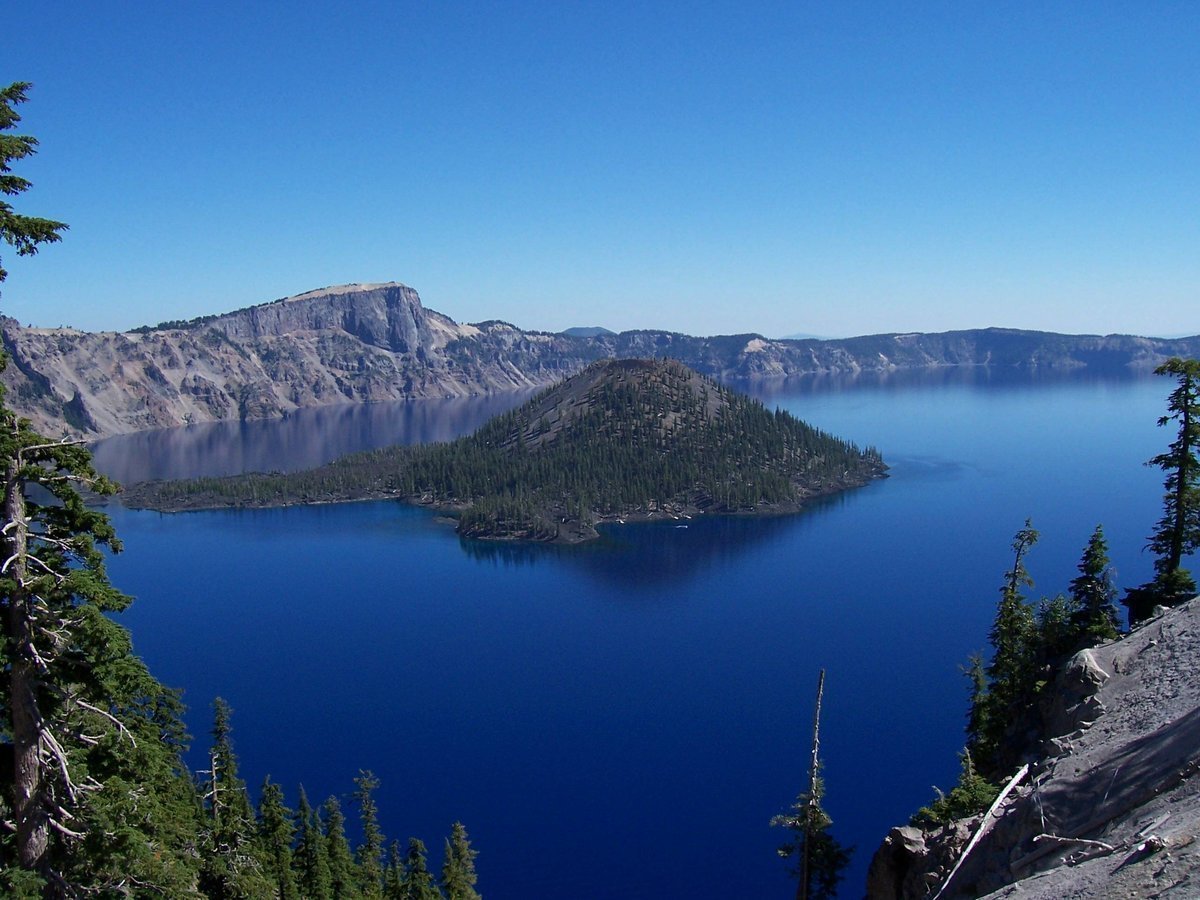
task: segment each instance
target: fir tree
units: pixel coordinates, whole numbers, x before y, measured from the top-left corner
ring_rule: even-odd
[[[1023,563],[1027,552],[1038,540],[1039,535],[1027,518],[1024,527],[1017,532],[1012,545],[1014,557],[1012,568],[1007,572],[989,639],[994,652],[985,670],[988,679],[987,690],[980,699],[984,707],[977,719],[987,726],[975,732],[968,750],[987,774],[998,774],[1012,764],[1024,743],[1019,737],[1014,741],[1010,732],[1019,729],[1025,723],[1035,681],[1036,663],[1036,632],[1033,612],[1026,602],[1022,589],[1034,583]]]
[[[21,117],[15,108],[26,101],[30,83],[16,82],[0,90],[0,195],[13,196],[24,193],[32,184],[25,178],[12,174],[11,163],[33,155],[37,152],[38,140],[32,136],[4,134],[19,124]],[[16,213],[10,203],[0,199],[0,239],[17,249],[18,256],[34,255],[42,244],[58,242],[68,226],[61,222]],[[8,273],[0,264],[0,283],[5,280]]]
[[[404,900],[441,900],[443,895],[434,882],[433,877],[427,867],[425,844],[416,838],[410,838],[405,861],[401,895]]]
[[[274,896],[279,900],[299,900],[299,894],[292,867],[293,861],[292,845],[295,832],[291,819],[291,811],[284,806],[282,789],[268,778],[264,782],[261,792],[259,810],[259,838],[263,848],[266,874],[274,883],[276,890]]]
[[[1080,575],[1070,582],[1072,604],[1071,623],[1078,639],[1076,649],[1115,639],[1119,636],[1119,614],[1116,604],[1116,590],[1102,526],[1097,525],[1078,565]]]
[[[956,820],[985,812],[998,795],[1000,789],[979,774],[975,768],[969,751],[964,749],[960,755],[961,768],[957,784],[947,795],[936,788],[938,798],[929,806],[920,808],[911,821],[913,825],[926,828],[946,825]]]
[[[824,787],[820,772],[823,767],[819,755],[819,729],[825,674],[822,668],[819,679],[814,714],[813,737],[809,773],[809,790],[798,796],[788,813],[772,817],[770,825],[788,828],[794,836],[778,848],[779,855],[786,859],[794,855],[798,860],[792,875],[798,879],[796,900],[827,900],[836,896],[836,888],[849,861],[852,848],[844,848],[830,833],[832,821],[822,806]]]
[[[326,840],[317,811],[311,808],[305,791],[302,785],[299,790],[299,803],[297,813],[297,823],[300,836],[294,858],[298,876],[298,887],[305,900],[333,900],[333,889]]]
[[[465,827],[461,822],[455,822],[452,827],[452,833],[445,843],[444,861],[441,872],[442,876],[442,884],[448,900],[482,900],[475,888],[477,877],[474,861],[478,854],[471,846]]]
[[[1157,556],[1154,565],[1156,575],[1152,581],[1129,591],[1123,602],[1128,606],[1131,622],[1149,617],[1155,605],[1174,605],[1196,594],[1196,584],[1189,571],[1182,566],[1183,558],[1200,547],[1200,459],[1196,456],[1200,442],[1200,360],[1185,360],[1175,357],[1155,369],[1155,374],[1176,376],[1178,385],[1168,398],[1168,413],[1158,420],[1159,427],[1178,422],[1176,438],[1169,446],[1167,452],[1154,457],[1147,463],[1166,471],[1163,516],[1147,545]]]
[[[404,892],[404,861],[398,841],[393,840],[390,845],[387,864],[384,877],[384,895],[387,900],[403,900]]]
[[[360,900],[361,894],[359,888],[360,876],[345,835],[345,819],[337,799],[331,796],[325,803],[328,860],[333,900]]]
[[[358,848],[357,858],[361,881],[361,889],[364,900],[379,900],[382,896],[382,886],[383,878],[382,863],[384,840],[378,821],[377,807],[372,794],[379,787],[379,781],[370,770],[361,770],[355,781],[356,789],[354,797],[359,807],[364,841]]]
[[[201,774],[207,774],[205,800],[207,804],[208,822],[202,844],[204,857],[201,872],[201,888],[212,898],[250,898],[270,896],[272,892],[257,846],[257,827],[246,787],[238,772],[238,765],[232,742],[231,709],[225,700],[219,697],[214,700],[213,744],[210,753],[210,768]]]

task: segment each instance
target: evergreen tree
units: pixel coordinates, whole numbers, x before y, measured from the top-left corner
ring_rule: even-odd
[[[300,893],[307,900],[333,900],[333,890],[326,841],[317,811],[311,808],[305,791],[302,785],[299,791],[299,803],[297,813],[297,822],[300,836],[295,858]]]
[[[788,813],[772,817],[770,825],[788,828],[794,836],[778,848],[779,855],[785,859],[795,855],[798,863],[792,873],[798,880],[796,900],[826,900],[836,896],[836,888],[849,861],[852,848],[844,848],[830,833],[832,821],[821,805],[824,794],[823,780],[820,776],[822,765],[819,755],[819,729],[825,674],[822,668],[819,678],[815,707],[808,791],[800,794]]]
[[[1163,516],[1147,545],[1157,556],[1154,565],[1156,575],[1152,581],[1128,592],[1124,601],[1134,622],[1149,617],[1155,605],[1174,605],[1196,594],[1196,584],[1189,571],[1182,567],[1182,558],[1200,548],[1200,459],[1196,456],[1200,442],[1200,360],[1184,360],[1176,356],[1154,370],[1156,374],[1176,376],[1178,385],[1168,398],[1168,414],[1157,420],[1160,427],[1177,421],[1178,431],[1167,452],[1154,457],[1147,463],[1166,471]]]
[[[994,654],[986,667],[987,688],[980,700],[984,707],[973,719],[986,727],[974,731],[968,749],[983,771],[990,775],[998,775],[1008,768],[1023,749],[1023,738],[1010,733],[1025,725],[1036,678],[1036,632],[1033,612],[1026,602],[1022,588],[1034,584],[1024,564],[1025,555],[1040,537],[1027,518],[1024,527],[1017,532],[1012,545],[1014,555],[1013,566],[1006,574],[996,615],[989,637]]]
[[[257,827],[245,783],[239,776],[237,758],[232,744],[231,709],[225,700],[219,697],[214,700],[213,744],[210,753],[210,768],[201,774],[207,774],[205,800],[207,805],[208,823],[202,842],[203,858],[200,883],[203,891],[212,898],[254,898],[271,896],[273,892],[262,862],[256,840]]]
[[[433,877],[427,867],[425,844],[416,838],[410,838],[405,862],[401,896],[404,900],[441,900],[443,895],[434,882]]]
[[[364,900],[380,900],[382,893],[383,872],[382,863],[384,840],[378,821],[377,808],[372,794],[379,787],[379,781],[370,770],[361,770],[355,781],[355,799],[359,806],[364,841],[358,848],[357,860],[361,879],[361,889]]]
[[[331,796],[325,803],[328,860],[333,900],[360,900],[361,894],[359,889],[360,877],[345,834],[345,819],[337,799]]]
[[[475,888],[477,877],[474,861],[478,854],[471,846],[465,827],[461,822],[455,822],[452,827],[452,833],[445,843],[444,861],[441,872],[442,876],[442,884],[448,900],[482,900]]]
[[[912,818],[912,824],[924,828],[944,826],[958,819],[980,814],[987,810],[999,793],[999,787],[982,777],[975,768],[969,751],[964,749],[960,756],[961,768],[957,784],[947,795],[936,788],[939,797],[929,806],[921,808]]]
[[[0,195],[15,196],[24,192],[32,185],[26,178],[12,174],[11,163],[33,155],[37,152],[38,140],[32,136],[4,134],[19,123],[21,119],[15,108],[26,101],[30,83],[16,82],[0,90]],[[18,255],[26,256],[36,254],[40,245],[61,241],[61,232],[69,228],[61,222],[16,213],[10,203],[0,199],[0,239],[16,248]],[[8,273],[0,264],[0,283],[5,280]]]
[[[292,845],[295,832],[291,819],[291,811],[284,806],[282,789],[268,778],[264,782],[261,792],[259,810],[259,837],[264,853],[266,875],[274,882],[276,890],[274,896],[279,900],[299,900],[299,893],[292,867],[293,861]]]
[[[823,779],[818,777],[812,781],[813,789],[798,796],[788,813],[772,817],[771,824],[789,829],[794,836],[777,849],[782,858],[796,857],[797,863],[791,875],[800,880],[796,896],[805,900],[827,900],[834,897],[844,869],[849,864],[852,848],[843,847],[830,832],[832,820],[822,806],[824,791]]]
[[[404,892],[404,861],[398,841],[393,840],[389,848],[388,861],[385,871],[384,882],[384,895],[387,900],[403,900]]]
[[[1071,614],[1071,624],[1077,637],[1077,649],[1115,639],[1119,636],[1119,615],[1116,605],[1116,589],[1108,555],[1108,546],[1101,526],[1097,525],[1078,565],[1080,575],[1070,582],[1070,590],[1073,607]]]

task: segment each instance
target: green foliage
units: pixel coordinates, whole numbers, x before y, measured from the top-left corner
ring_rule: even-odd
[[[961,768],[957,785],[947,794],[935,787],[937,797],[933,803],[918,810],[911,820],[911,824],[925,828],[933,828],[947,825],[955,820],[984,813],[998,795],[999,787],[981,776],[975,769],[969,750],[965,750],[960,754]]]
[[[267,777],[262,788],[259,807],[259,838],[262,848],[266,874],[273,884],[273,896],[279,900],[299,900],[299,894],[293,867],[293,855],[292,848],[295,831],[291,818],[292,812],[285,807],[282,789]]]
[[[1001,779],[1041,738],[1040,700],[1050,688],[1058,668],[1075,652],[1118,636],[1113,580],[1102,527],[1095,528],[1078,565],[1080,575],[1070,582],[1071,595],[1043,599],[1034,607],[1026,601],[1022,588],[1033,585],[1024,563],[1028,550],[1037,542],[1038,533],[1028,520],[1013,541],[1014,563],[1006,575],[990,637],[993,654],[986,667],[979,655],[971,658],[968,672],[972,685],[967,731],[967,753],[986,778]]]
[[[427,868],[425,844],[416,838],[410,838],[404,865],[404,871],[399,896],[403,900],[442,900],[443,895],[434,882],[433,877]]]
[[[14,196],[24,193],[32,184],[26,179],[12,173],[11,164],[37,153],[38,140],[32,136],[5,134],[20,122],[21,118],[15,107],[26,101],[30,84],[26,82],[15,82],[0,90],[0,194]],[[68,226],[61,222],[18,214],[9,202],[0,199],[0,239],[16,249],[18,255],[25,256],[36,254],[41,244],[58,242]],[[6,279],[8,272],[0,264],[0,283]]]
[[[1080,575],[1069,583],[1073,607],[1070,614],[1072,628],[1076,635],[1075,650],[1114,639],[1119,636],[1119,614],[1116,604],[1116,588],[1102,526],[1097,525],[1078,566]]]
[[[478,853],[471,848],[466,830],[461,822],[455,822],[452,827],[452,833],[445,843],[444,861],[442,868],[442,886],[449,900],[482,900],[475,889],[477,878],[474,861]]]
[[[380,900],[382,896],[383,871],[382,864],[384,840],[378,821],[377,808],[372,794],[379,786],[379,781],[372,772],[363,769],[355,780],[356,790],[354,796],[360,810],[363,842],[358,848],[357,859],[360,875],[361,892],[364,900]]]
[[[1147,464],[1163,469],[1167,473],[1164,482],[1164,512],[1147,545],[1157,556],[1154,565],[1156,576],[1152,581],[1129,591],[1124,601],[1129,609],[1131,622],[1147,618],[1156,605],[1174,605],[1196,594],[1196,584],[1188,570],[1182,567],[1183,557],[1192,553],[1200,546],[1200,460],[1197,456],[1197,448],[1200,444],[1200,360],[1184,360],[1175,356],[1154,370],[1156,374],[1174,376],[1179,382],[1168,398],[1168,413],[1158,420],[1159,427],[1178,422],[1178,430],[1167,451],[1152,458]]]
[[[239,776],[237,758],[232,745],[231,708],[219,697],[214,700],[213,742],[204,798],[208,817],[207,827],[201,835],[202,861],[199,884],[206,895],[215,898],[252,898],[270,895],[271,887],[260,852],[257,824],[244,781]]]
[[[815,778],[816,791],[801,793],[788,812],[772,818],[770,825],[788,829],[791,833],[790,839],[778,847],[778,855],[785,859],[795,857],[794,878],[803,881],[807,873],[807,884],[801,884],[798,895],[813,900],[827,900],[836,896],[837,888],[854,849],[844,847],[829,833],[833,822],[821,805],[824,791],[822,778]]]
[[[983,708],[972,719],[977,729],[969,734],[969,749],[985,771],[992,772],[1007,768],[1022,742],[1014,740],[1013,729],[1023,723],[1032,698],[1037,655],[1034,611],[1026,603],[1022,588],[1034,584],[1024,564],[1025,555],[1038,539],[1038,533],[1027,519],[1025,526],[1017,532],[1012,545],[1014,556],[1013,566],[1006,574],[996,615],[988,638],[994,651],[986,667],[987,687],[982,693],[976,692],[976,702]]]
[[[345,820],[337,798],[330,796],[325,803],[327,847],[328,861],[333,900],[360,900],[361,896],[359,885],[361,881],[359,869],[355,862],[345,835]]]
[[[297,811],[297,824],[300,837],[293,859],[297,872],[297,882],[301,895],[308,900],[333,900],[333,890],[326,839],[317,811],[311,808],[302,785],[299,792],[299,803]]]

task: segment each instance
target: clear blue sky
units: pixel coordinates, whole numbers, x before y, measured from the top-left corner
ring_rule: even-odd
[[[41,139],[41,153],[17,170],[36,182],[16,208],[70,223],[66,240],[25,261],[8,252],[0,310],[34,324],[111,329],[223,311],[331,284],[395,280],[415,286],[426,305],[465,322],[499,317],[530,329],[658,327],[698,334],[745,332],[841,335],[1002,325],[1072,332],[1200,333],[1200,4],[1189,2],[667,3],[328,3],[64,2],[40,0],[6,9],[0,80],[36,83],[20,129]]]

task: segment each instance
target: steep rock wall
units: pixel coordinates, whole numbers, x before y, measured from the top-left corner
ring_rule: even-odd
[[[251,419],[283,415],[292,409],[336,403],[474,395],[547,385],[602,357],[672,357],[705,374],[722,379],[872,372],[975,366],[1049,368],[1146,368],[1171,355],[1200,355],[1200,337],[1173,341],[1125,336],[1072,336],[999,329],[930,334],[888,334],[832,341],[769,340],[754,334],[696,337],[665,331],[635,331],[582,337],[527,331],[497,320],[468,326],[423,306],[415,289],[396,283],[331,287],[229,313],[125,333],[87,333],[69,329],[26,328],[9,318],[0,319],[0,334],[11,361],[3,377],[12,407],[49,434],[67,433],[92,438],[133,431],[232,418]]]

